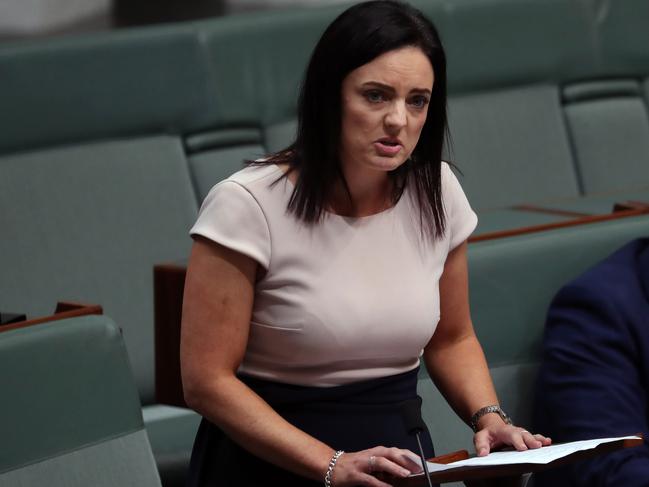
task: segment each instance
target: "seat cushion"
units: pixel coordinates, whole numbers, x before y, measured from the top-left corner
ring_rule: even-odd
[[[142,411],[145,426],[159,473],[164,482],[164,487],[185,487],[186,478],[194,440],[201,418],[196,412],[186,409],[157,404],[144,407]]]
[[[641,86],[635,80],[619,80],[606,82],[584,83],[567,87],[564,92],[565,104],[564,108],[575,152],[583,192],[587,194],[609,191],[615,191],[642,186],[649,186],[649,114],[641,93]]]
[[[46,485],[52,487],[84,487],[88,486],[99,487],[161,487],[160,478],[156,469],[145,432],[141,430],[74,451],[52,457],[0,474],[0,485],[16,487],[31,487],[37,485]]]

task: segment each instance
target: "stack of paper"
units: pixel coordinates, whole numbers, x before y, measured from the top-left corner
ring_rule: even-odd
[[[428,462],[428,468],[431,473],[435,472],[448,471],[462,467],[474,467],[521,464],[546,464],[576,452],[586,450],[592,449],[602,444],[621,440],[642,438],[635,436],[628,436],[626,437],[609,438],[578,441],[548,446],[537,449],[532,449],[524,451],[504,451],[494,452],[484,457],[475,457],[447,464],[440,464]],[[424,475],[420,473],[415,475]]]

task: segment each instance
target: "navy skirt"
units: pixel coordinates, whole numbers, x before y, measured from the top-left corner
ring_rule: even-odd
[[[402,402],[417,398],[417,369],[406,373],[334,387],[310,387],[291,385],[242,376],[240,378],[287,421],[337,450],[358,451],[378,446],[405,448],[418,453],[416,439],[407,433],[402,414]],[[322,485],[322,481],[312,481],[275,466],[249,453],[227,437],[220,429],[207,420],[202,419],[193,448],[187,487],[252,487],[272,485],[288,487],[314,487]],[[421,436],[424,452],[427,458],[435,456],[429,431],[424,431]]]

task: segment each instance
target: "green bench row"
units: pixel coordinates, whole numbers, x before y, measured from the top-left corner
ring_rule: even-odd
[[[323,29],[344,6],[229,17],[160,27],[132,29],[73,38],[0,44],[0,257],[0,310],[46,316],[55,301],[68,300],[97,303],[122,327],[154,452],[164,478],[184,469],[196,422],[194,415],[156,403],[154,395],[152,265],[186,258],[191,243],[187,234],[202,199],[213,184],[240,167],[242,158],[253,158],[288,144],[294,131],[297,90],[308,55]],[[528,203],[566,210],[600,213],[609,211],[614,201],[649,198],[649,115],[649,4],[644,0],[416,0],[416,4],[439,26],[449,58],[449,104],[453,149],[449,156],[463,171],[462,183],[481,218],[479,233],[562,220],[557,214],[513,210],[512,205]],[[482,249],[492,249],[494,270],[529,241],[554,242],[563,233],[586,239],[584,231],[568,229],[541,235],[471,245],[473,307],[476,324],[492,365],[499,364],[489,340],[502,340],[503,356],[532,359],[522,342],[510,341],[525,329],[538,341],[546,299],[531,305],[527,293],[548,296],[561,284],[561,279],[535,281],[530,289],[522,284],[536,268],[564,266],[572,254],[540,253],[546,244],[520,251],[531,254],[506,273],[484,275]],[[647,231],[644,218],[592,226],[596,241],[608,242],[606,249]],[[498,315],[490,306],[511,282],[511,306],[527,311],[537,324]],[[585,242],[584,259],[591,263],[602,255]],[[447,451],[446,438],[441,432],[440,450]]]

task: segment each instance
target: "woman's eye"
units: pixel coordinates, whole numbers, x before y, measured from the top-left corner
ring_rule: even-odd
[[[429,99],[425,96],[417,96],[413,98],[412,98],[410,102],[411,105],[416,108],[421,109],[425,107],[429,102]]]
[[[383,101],[385,99],[383,95],[380,91],[373,90],[365,93],[365,96],[368,101],[372,103],[379,103]]]

